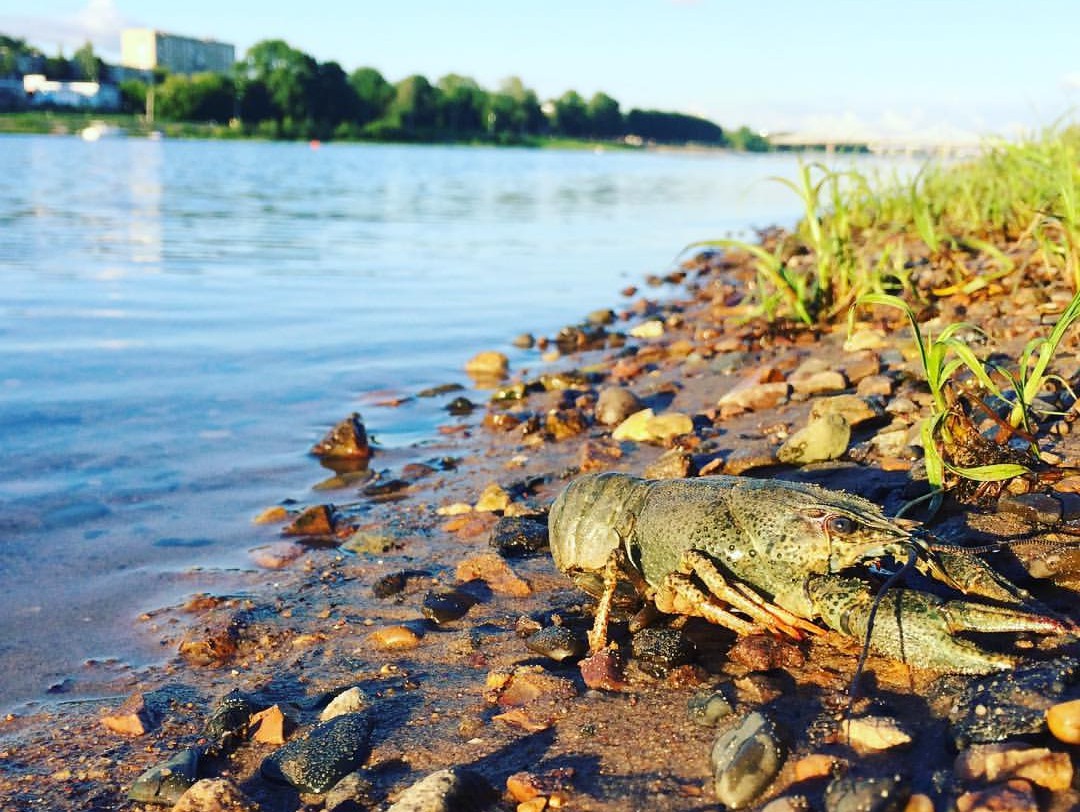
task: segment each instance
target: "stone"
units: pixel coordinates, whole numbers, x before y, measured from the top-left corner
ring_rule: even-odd
[[[321,441],[311,448],[310,453],[320,458],[365,461],[369,459],[372,453],[362,419],[359,413],[354,413],[337,424]]]
[[[506,377],[509,369],[509,359],[505,354],[497,351],[485,351],[477,354],[467,361],[465,365],[465,371],[472,378],[476,380],[499,380]]]
[[[437,592],[430,592],[425,596],[422,606],[422,613],[426,618],[439,625],[455,621],[464,616],[472,606],[478,602],[476,598],[465,592],[456,589]]]
[[[324,793],[346,775],[353,771],[365,761],[369,752],[369,742],[372,724],[364,713],[347,713],[315,726],[304,735],[291,741],[264,760],[261,767],[261,774],[269,780],[289,783],[302,792]]]
[[[1039,807],[1032,785],[1025,780],[1014,779],[1004,783],[963,793],[956,800],[956,812],[1039,812]]]
[[[767,671],[779,668],[798,668],[805,664],[805,656],[799,647],[788,640],[762,634],[740,635],[729,650],[727,656],[729,660],[740,664],[752,671]]]
[[[565,626],[553,625],[541,629],[528,636],[525,640],[526,647],[531,651],[559,662],[571,659],[577,659],[585,655],[586,647],[584,641],[576,634]]]
[[[851,384],[858,384],[864,379],[877,375],[881,368],[880,358],[876,353],[870,350],[863,350],[855,353],[848,353],[844,359],[842,369],[845,376]]]
[[[826,788],[824,799],[826,812],[902,812],[911,794],[910,785],[899,775],[886,775],[865,777],[850,773],[835,777]]]
[[[581,445],[578,461],[579,467],[582,473],[610,469],[622,456],[622,449],[619,443],[610,437],[586,439]]]
[[[467,582],[478,579],[484,581],[495,593],[521,598],[532,594],[532,590],[528,583],[517,575],[506,561],[496,553],[480,553],[466,558],[458,564],[455,573],[456,579],[460,582]]]
[[[625,387],[615,386],[609,386],[602,389],[599,393],[594,412],[597,422],[607,426],[615,426],[621,423],[629,416],[639,411],[643,408],[641,400],[631,391]]]
[[[788,402],[791,388],[787,382],[771,382],[769,383],[756,383],[745,386],[740,385],[730,391],[718,400],[717,405],[721,410],[721,416],[737,413],[741,411],[757,411],[770,409]]]
[[[359,687],[352,686],[337,694],[321,712],[319,718],[320,722],[325,722],[347,713],[359,712],[369,705],[367,697]]]
[[[272,506],[259,513],[252,521],[256,524],[270,524],[285,521],[289,515],[287,509],[281,506]]]
[[[810,419],[814,420],[824,418],[831,414],[841,414],[852,428],[884,416],[884,409],[861,396],[845,394],[815,400],[810,411]]]
[[[229,754],[248,737],[252,717],[266,706],[234,689],[224,696],[217,704],[205,724],[202,735],[208,742],[205,749],[207,755],[219,756]]]
[[[1060,741],[1070,744],[1080,744],[1080,699],[1055,704],[1046,711],[1047,724],[1052,735]]]
[[[646,321],[634,326],[628,331],[629,335],[635,338],[649,339],[663,337],[665,330],[663,322],[659,320],[654,319]]]
[[[549,535],[547,522],[528,516],[515,517],[503,515],[492,529],[488,544],[502,556],[508,558],[529,556],[540,552],[549,546]]]
[[[1072,785],[1073,771],[1071,759],[1067,753],[1051,751],[1043,747],[1031,747],[1006,743],[975,745],[959,754],[954,767],[957,777],[966,782],[992,783],[1015,778],[1021,778],[1052,791],[1065,791]]]
[[[837,757],[824,753],[814,753],[805,756],[796,761],[793,766],[794,781],[799,782],[836,775],[838,762]]]
[[[893,388],[893,382],[888,376],[878,374],[868,376],[859,381],[856,387],[856,395],[863,397],[888,397],[892,394]]]
[[[494,802],[498,794],[484,777],[470,770],[459,767],[453,767],[432,773],[409,787],[399,795],[395,802],[388,808],[386,812],[481,812]]]
[[[577,689],[571,680],[556,676],[535,665],[515,666],[511,671],[493,671],[486,677],[484,697],[486,701],[504,708],[523,706],[541,698],[556,702],[577,696]]]
[[[228,779],[221,778],[211,779],[198,780],[180,797],[173,808],[172,812],[259,812],[259,807]]]
[[[997,507],[999,512],[1015,515],[1028,522],[1048,525],[1058,523],[1062,517],[1062,502],[1057,498],[1045,493],[1025,493],[1023,494],[1005,494],[998,500]]]
[[[535,337],[530,333],[522,333],[515,337],[511,342],[512,346],[521,349],[530,349],[536,344]]]
[[[851,432],[849,424],[842,414],[832,413],[816,420],[812,420],[804,427],[790,436],[786,442],[777,450],[777,456],[780,461],[790,464],[802,465],[836,459],[844,454],[850,441]]]
[[[772,782],[783,765],[787,751],[772,720],[761,711],[753,711],[743,717],[736,727],[722,734],[715,740],[711,754],[715,793],[718,800],[731,809],[742,809],[752,804]]]
[[[644,477],[652,479],[678,479],[687,477],[690,473],[692,462],[692,457],[687,451],[677,448],[672,448],[644,468]]]
[[[311,506],[302,511],[300,515],[282,530],[283,534],[289,536],[328,536],[334,533],[334,510],[332,505],[321,504]]]
[[[544,417],[544,430],[555,442],[578,436],[587,430],[588,426],[587,419],[581,410],[577,408],[569,408],[567,409],[553,409],[548,411]]]
[[[276,704],[252,715],[249,725],[249,733],[251,740],[263,743],[278,745],[284,744],[293,725],[292,721],[286,715],[279,705]]]
[[[676,437],[693,432],[693,423],[690,417],[684,414],[673,412],[657,415],[651,409],[647,408],[633,414],[616,427],[612,433],[612,438],[619,441],[625,440],[649,443],[664,443]]]
[[[853,332],[844,343],[843,348],[846,353],[880,349],[888,346],[888,340],[884,332],[875,328],[862,327]]]
[[[103,725],[109,730],[120,735],[136,737],[143,735],[152,729],[157,724],[157,715],[146,704],[145,697],[141,694],[134,694],[125,701],[115,712],[103,716],[101,720]]]
[[[182,796],[198,779],[199,750],[192,748],[187,748],[177,753],[167,760],[148,769],[137,778],[128,793],[128,798],[132,801],[170,806],[176,804]]]
[[[377,630],[368,636],[368,640],[377,648],[384,651],[410,650],[419,646],[421,642],[420,636],[410,628],[399,625],[394,625]]]
[[[840,372],[833,370],[826,370],[803,376],[794,375],[790,377],[789,382],[796,393],[811,396],[825,393],[843,391],[847,386],[847,382]]]
[[[619,691],[626,689],[628,685],[625,680],[623,668],[624,664],[617,651],[606,648],[582,660],[579,664],[579,670],[585,684],[588,688],[596,690]]]
[[[671,669],[689,662],[696,656],[696,648],[681,630],[654,626],[642,629],[633,634],[631,642],[633,656],[639,667],[656,677],[661,676]]]
[[[912,737],[895,718],[881,716],[866,716],[846,720],[843,726],[844,736],[852,746],[861,751],[881,751],[911,744]]]
[[[725,694],[718,690],[698,694],[690,698],[687,703],[687,713],[689,717],[695,724],[705,727],[716,727],[734,712],[734,708],[731,702]]]
[[[363,810],[375,809],[379,805],[373,801],[374,785],[361,771],[354,771],[344,777],[325,793],[323,800],[325,812],[359,812]]]
[[[500,512],[505,510],[510,503],[510,496],[503,488],[496,483],[490,483],[485,487],[473,508],[476,512]]]
[[[250,549],[249,554],[253,562],[262,568],[276,570],[284,568],[304,554],[305,548],[300,544],[290,541],[280,541]]]

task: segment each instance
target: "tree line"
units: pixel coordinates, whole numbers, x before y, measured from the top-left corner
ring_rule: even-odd
[[[126,111],[140,113],[148,108],[148,94],[153,91],[150,105],[157,120],[230,123],[244,134],[273,138],[394,140],[399,141],[486,141],[496,143],[523,143],[542,136],[594,140],[628,140],[672,144],[698,143],[752,150],[768,150],[768,141],[745,127],[729,133],[707,119],[675,112],[633,109],[624,113],[618,101],[601,91],[586,99],[572,89],[545,103],[517,77],[507,79],[495,90],[484,89],[472,78],[450,73],[433,83],[418,73],[391,84],[376,68],[362,67],[348,73],[335,61],[322,63],[278,38],[255,43],[237,64],[231,76],[211,73],[184,75],[157,71],[152,83],[129,79],[118,82]],[[70,60],[59,57],[45,63],[47,77],[108,79],[108,67],[96,58],[89,43]],[[3,37],[0,41],[0,75],[4,67],[5,45],[26,43]]]

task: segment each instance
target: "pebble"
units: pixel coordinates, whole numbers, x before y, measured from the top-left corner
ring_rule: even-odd
[[[164,805],[174,805],[181,797],[198,779],[198,764],[200,753],[196,748],[187,748],[177,753],[167,760],[148,769],[137,778],[128,793],[128,797],[131,801]]]
[[[837,773],[838,760],[834,756],[822,753],[815,753],[804,756],[793,764],[794,782],[798,782],[831,776]]]
[[[847,382],[840,372],[833,370],[827,370],[805,375],[793,374],[788,380],[796,393],[810,396],[841,391],[847,388]]]
[[[484,697],[488,702],[505,708],[522,706],[542,697],[555,701],[565,700],[577,696],[577,688],[571,680],[551,674],[538,666],[516,666],[510,671],[493,671],[486,676]]]
[[[687,415],[675,412],[658,415],[651,409],[647,408],[634,413],[616,427],[611,434],[612,438],[619,441],[625,440],[650,443],[662,443],[679,436],[693,432],[693,422]]]
[[[251,549],[249,554],[254,564],[265,569],[283,569],[305,553],[303,545],[290,541],[279,541]]]
[[[382,576],[373,583],[371,589],[375,598],[384,599],[399,594],[406,588],[408,581],[408,573],[405,571],[397,571]]]
[[[310,453],[317,457],[334,459],[366,460],[372,455],[363,421],[359,413],[353,413],[338,424],[320,441],[311,448]]]
[[[289,515],[288,511],[283,506],[273,506],[265,509],[252,519],[253,523],[258,524],[270,524],[285,521]]]
[[[501,555],[508,558],[522,557],[539,553],[549,545],[549,533],[546,521],[526,516],[518,517],[502,516],[492,529],[488,543]]]
[[[472,606],[478,602],[476,598],[460,590],[448,590],[437,592],[430,592],[425,596],[422,607],[422,613],[426,618],[439,625],[457,620],[464,616]]]
[[[734,707],[727,697],[721,691],[715,690],[710,692],[700,693],[690,698],[687,703],[687,714],[694,723],[704,727],[714,727],[734,712]]]
[[[372,802],[373,785],[362,772],[356,771],[345,776],[326,792],[323,799],[325,812],[358,812],[358,810],[374,809],[378,805]]]
[[[450,401],[444,408],[450,414],[454,416],[467,416],[475,410],[476,404],[471,401],[467,398],[463,396],[459,396]]]
[[[639,411],[643,408],[641,401],[633,392],[626,388],[617,386],[609,386],[600,390],[594,412],[597,421],[603,425],[615,426],[621,423],[629,416]]]
[[[394,625],[377,630],[370,635],[368,639],[376,648],[385,651],[396,651],[413,649],[420,645],[421,639],[417,633],[407,627],[399,625]]]
[[[866,377],[859,381],[856,387],[856,394],[863,397],[877,396],[882,397],[887,397],[892,394],[893,386],[892,380],[886,375],[875,374]]]
[[[354,713],[364,709],[369,703],[367,697],[359,687],[352,686],[337,694],[321,712],[319,718],[320,722],[325,722],[347,713]]]
[[[476,512],[500,512],[505,510],[510,503],[510,496],[501,486],[496,483],[490,483],[485,487],[473,508]]]
[[[1015,515],[1029,522],[1048,525],[1058,523],[1062,517],[1062,504],[1060,500],[1048,494],[1040,493],[1027,493],[1023,494],[1005,494],[998,500],[997,507],[998,512]]]
[[[785,382],[771,382],[769,383],[757,383],[745,386],[739,385],[720,398],[717,403],[722,415],[737,413],[741,411],[753,411],[770,409],[785,403],[789,400],[791,387]]]
[[[874,350],[887,347],[889,342],[884,332],[878,329],[862,327],[856,330],[847,338],[843,345],[844,352],[856,352],[864,350]]]
[[[1032,785],[1025,780],[1013,779],[1008,782],[973,791],[963,793],[956,800],[956,812],[1039,812],[1039,808]]]
[[[737,727],[719,735],[713,746],[711,757],[716,798],[731,809],[741,809],[753,803],[771,783],[781,768],[786,757],[786,747],[781,740],[773,721],[759,711],[753,711],[742,718]]]
[[[1049,730],[1058,740],[1070,744],[1080,744],[1080,699],[1056,704],[1049,708],[1046,714]]]
[[[629,335],[635,338],[658,338],[663,336],[665,331],[663,322],[659,320],[653,319],[634,326],[628,331]]]
[[[509,367],[509,359],[505,354],[497,351],[485,351],[477,354],[467,361],[465,365],[465,371],[471,377],[478,380],[489,379],[501,379],[507,375]]]
[[[193,784],[179,799],[171,812],[259,812],[259,807],[246,796],[237,786],[227,779],[218,778],[216,779],[202,779]]]
[[[696,648],[681,630],[672,628],[648,627],[633,634],[631,643],[633,656],[641,668],[654,676],[661,676],[669,670],[689,662],[696,656]]]
[[[894,718],[882,716],[866,716],[847,720],[843,727],[844,734],[851,745],[857,749],[864,751],[882,751],[910,744],[913,738]]]
[[[515,337],[511,342],[512,346],[521,349],[531,349],[536,343],[534,335],[530,333],[522,333]]]
[[[456,567],[455,578],[462,583],[481,579],[495,593],[519,598],[531,595],[532,590],[528,583],[517,575],[503,558],[493,552],[473,555],[461,561]]]
[[[674,448],[668,450],[656,460],[649,464],[643,471],[645,477],[651,479],[679,479],[687,477],[691,469],[692,463],[692,458],[690,454],[682,449]]]
[[[1067,753],[1051,751],[1047,748],[1005,743],[998,744],[976,745],[959,753],[954,768],[957,776],[961,781],[991,783],[1016,778],[1024,779],[1052,791],[1065,791],[1072,785],[1073,769],[1071,759]]]
[[[831,414],[841,414],[852,428],[864,423],[881,418],[885,412],[879,405],[859,396],[847,394],[817,399],[813,403],[810,413],[810,420],[819,419]]]
[[[911,793],[910,787],[901,775],[862,777],[848,774],[834,778],[826,789],[824,800],[825,812],[901,812],[906,805]]]
[[[844,454],[850,441],[851,428],[842,414],[832,413],[816,420],[812,420],[803,428],[791,435],[788,439],[777,451],[777,456],[780,461],[790,464],[802,465],[836,459]]]
[[[752,671],[767,671],[778,668],[798,668],[805,664],[805,656],[800,648],[790,641],[763,634],[740,635],[728,651],[727,659],[745,666]]]
[[[263,743],[278,745],[284,744],[292,725],[291,721],[285,714],[279,705],[276,704],[251,716],[249,726],[249,733],[251,740]]]
[[[582,657],[587,649],[581,637],[564,626],[553,625],[541,629],[525,638],[525,645],[531,651],[559,662],[570,659],[576,659]]]
[[[625,678],[623,668],[624,664],[618,653],[609,648],[600,651],[582,660],[579,664],[579,669],[585,684],[588,688],[596,690],[621,691],[628,687]]]
[[[771,801],[762,808],[762,812],[810,812],[811,806],[808,798],[800,795],[777,798]]]
[[[311,506],[303,510],[300,515],[282,530],[282,535],[295,536],[325,536],[332,535],[334,531],[334,511],[331,505],[320,504]]]
[[[470,770],[458,766],[432,773],[404,790],[386,812],[480,812],[488,807],[497,798],[497,793],[484,777]]]
[[[1043,732],[1047,725],[1047,709],[1065,700],[1075,698],[1080,686],[1080,661],[1072,657],[1061,657],[1017,668],[1013,671],[983,677],[966,684],[954,698],[949,712],[950,729],[959,750],[973,743],[984,743],[1002,741],[1008,738]]]
[[[101,721],[104,726],[111,731],[121,735],[137,737],[145,734],[155,726],[157,720],[156,715],[146,704],[145,697],[141,694],[134,694],[119,707],[114,713],[103,716]]]
[[[263,761],[261,771],[266,779],[286,782],[303,792],[324,793],[345,776],[361,765],[368,755],[372,725],[366,715],[361,713],[347,713],[315,726],[304,735],[289,742]]]
[[[874,351],[865,350],[848,354],[844,357],[842,370],[850,383],[857,384],[868,377],[877,375],[881,368],[880,358]]]

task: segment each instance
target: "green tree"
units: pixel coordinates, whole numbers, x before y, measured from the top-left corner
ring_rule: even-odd
[[[590,131],[593,135],[604,138],[611,138],[619,136],[624,132],[624,125],[623,118],[618,102],[613,98],[602,92],[598,92],[589,100],[587,108]]]
[[[349,77],[349,83],[356,94],[357,110],[354,117],[357,124],[366,125],[383,117],[389,105],[396,95],[395,87],[387,81],[378,70],[368,67],[356,69]]]
[[[327,130],[332,130],[343,121],[355,120],[359,109],[357,94],[344,71],[337,62],[329,62],[318,65],[314,112],[314,116]]]
[[[427,79],[421,75],[413,75],[395,84],[396,95],[389,108],[387,118],[390,124],[413,136],[424,130],[430,131],[436,125],[439,109],[439,91],[429,83]]]
[[[684,143],[692,141],[710,144],[721,145],[725,143],[725,134],[721,127],[708,120],[683,114],[651,110],[645,111],[633,108],[626,116],[626,132],[648,140],[669,143]]]
[[[187,121],[211,121],[226,122],[233,116],[236,100],[234,81],[229,77],[214,73],[202,73],[191,76],[170,75],[156,91],[155,101],[156,115],[168,119]]]
[[[489,96],[487,129],[494,134],[511,133],[517,136],[534,135],[543,131],[547,122],[534,91],[526,87],[519,77],[509,77],[500,84],[499,93]]]
[[[56,57],[46,57],[44,68],[45,77],[51,80],[62,81],[69,81],[77,78],[71,62],[60,52]]]
[[[485,112],[488,106],[488,95],[473,79],[455,74],[448,74],[440,79],[437,86],[440,92],[438,125],[455,135],[470,135],[479,133],[484,129]]]
[[[733,149],[752,152],[764,152],[772,150],[772,146],[767,138],[755,132],[746,126],[742,126],[737,130],[733,132],[728,132],[726,135],[730,145]]]
[[[74,64],[75,72],[80,79],[93,82],[99,81],[102,75],[103,62],[95,55],[92,44],[88,41],[81,47],[74,52],[71,62]]]
[[[273,108],[273,117],[281,122],[289,118],[294,124],[314,117],[318,85],[318,64],[312,57],[290,46],[282,40],[264,40],[254,45],[247,52],[241,66],[241,74],[246,80],[262,82]]]
[[[589,131],[589,116],[585,101],[577,92],[570,90],[554,101],[553,128],[558,134],[570,137],[584,137]]]
[[[143,114],[146,108],[146,98],[149,87],[147,83],[134,79],[127,79],[119,83],[119,90],[121,98],[121,112]]]

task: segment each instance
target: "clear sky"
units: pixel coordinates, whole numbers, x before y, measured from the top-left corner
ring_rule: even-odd
[[[418,72],[433,81],[450,72],[472,77],[491,90],[506,76],[518,75],[545,100],[572,88],[586,97],[603,90],[623,106],[674,110],[707,116],[726,128],[747,124],[761,130],[839,130],[852,134],[1032,132],[1065,116],[1074,118],[1080,99],[1080,4],[1072,0],[547,0],[543,3],[502,0],[324,0],[285,3],[277,0],[35,0],[0,8],[0,33],[22,37],[51,55],[61,46],[67,55],[88,39],[108,62],[119,59],[119,31],[132,25],[234,43],[238,56],[260,39],[281,38],[320,61],[336,60],[346,69],[373,66],[392,82]]]

